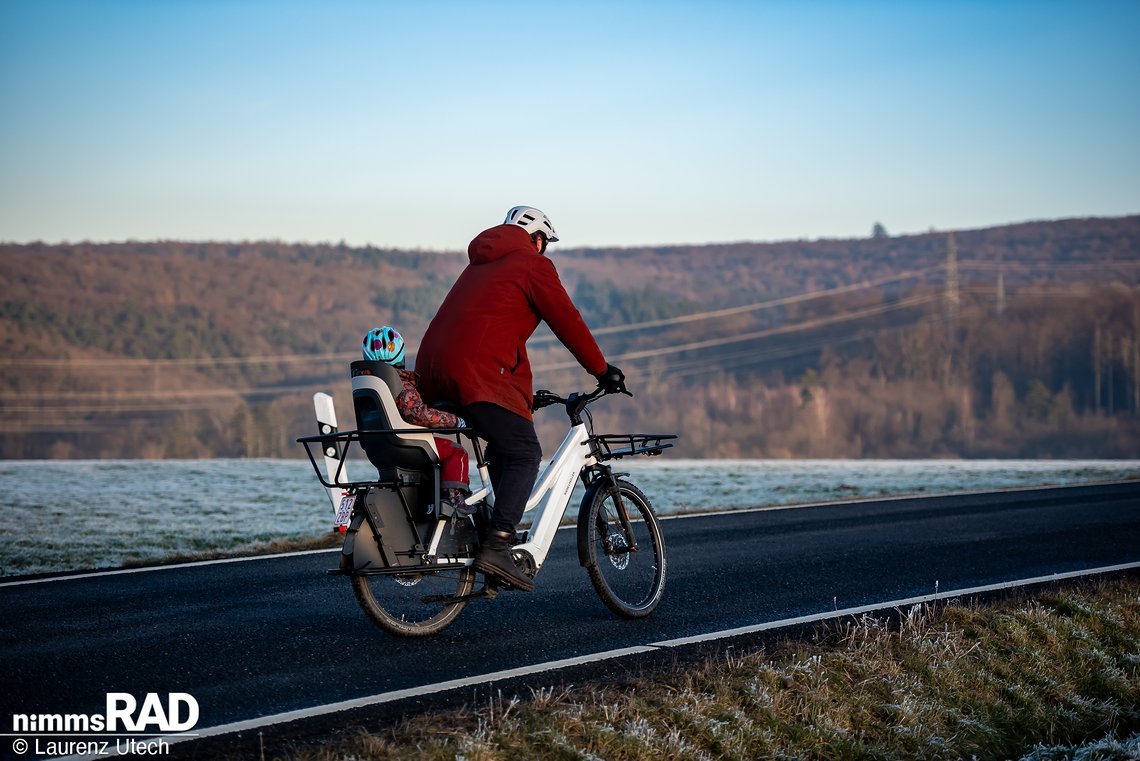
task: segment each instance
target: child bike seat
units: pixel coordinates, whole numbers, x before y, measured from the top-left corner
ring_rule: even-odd
[[[439,458],[430,429],[408,423],[400,416],[395,400],[403,390],[403,384],[396,369],[384,362],[364,360],[351,362],[353,404],[362,447],[372,464],[381,472],[396,468],[430,472],[438,467]],[[380,433],[394,429],[402,431],[419,430],[424,432]]]

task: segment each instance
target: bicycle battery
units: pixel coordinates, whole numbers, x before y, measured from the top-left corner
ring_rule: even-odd
[[[428,472],[397,467],[392,467],[379,470],[379,484],[392,484],[399,490],[401,497],[411,516],[416,520],[431,516],[434,511],[433,486],[432,474]]]
[[[364,520],[352,520],[342,551],[342,567],[349,564],[352,571],[421,565],[432,523],[429,515],[419,518],[423,513],[418,486],[399,486],[395,484],[369,486],[367,493],[358,497],[357,506],[365,508],[358,513]]]

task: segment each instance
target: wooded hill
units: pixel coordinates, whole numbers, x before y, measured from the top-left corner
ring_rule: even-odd
[[[647,248],[550,250],[552,258],[608,358],[625,369],[637,398],[605,399],[597,405],[597,429],[681,432],[680,454],[707,457],[1140,456],[1140,216],[1079,219],[897,237]],[[367,328],[394,324],[415,346],[433,312],[466,262],[465,254],[266,242],[238,243],[161,242],[0,245],[0,456],[8,458],[299,456],[295,437],[313,432],[311,394],[324,389],[336,395],[343,428],[352,426],[346,370]],[[593,383],[542,329],[530,343],[537,384],[562,392]],[[545,449],[552,452],[563,428],[555,410],[538,415]]]

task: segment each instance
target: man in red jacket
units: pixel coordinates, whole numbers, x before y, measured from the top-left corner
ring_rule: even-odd
[[[533,581],[518,570],[509,553],[537,473],[542,453],[532,420],[532,375],[525,344],[543,320],[583,367],[610,391],[624,391],[624,374],[606,362],[594,338],[563,287],[553,263],[543,255],[549,243],[559,240],[547,216],[537,209],[521,206],[510,209],[504,223],[479,233],[468,246],[469,263],[451,289],[426,331],[415,359],[423,396],[430,405],[447,399],[463,406],[463,417],[488,442],[487,457],[495,499],[494,511],[474,567],[498,579],[502,584],[527,591],[533,590]]]

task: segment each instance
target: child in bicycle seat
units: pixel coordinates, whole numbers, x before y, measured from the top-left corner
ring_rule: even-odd
[[[382,361],[396,368],[403,384],[403,390],[396,399],[397,408],[404,421],[411,424],[431,428],[452,428],[465,427],[465,422],[454,414],[427,407],[417,388],[418,380],[416,373],[405,368],[405,342],[399,332],[387,325],[369,331],[362,343],[363,358],[367,360]],[[450,505],[457,514],[468,515],[474,512],[474,507],[463,502],[469,494],[469,460],[467,451],[453,441],[436,436],[434,440],[440,459],[441,501]]]

